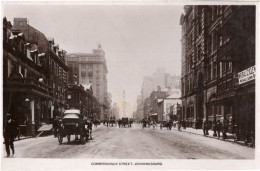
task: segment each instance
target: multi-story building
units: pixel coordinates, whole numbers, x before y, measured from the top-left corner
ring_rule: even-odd
[[[181,77],[179,76],[171,76],[170,74],[166,74],[165,77],[166,77],[165,82],[166,80],[165,86],[166,84],[166,88],[171,89],[179,89],[180,91],[180,83]]]
[[[165,72],[164,68],[157,68],[156,72],[154,72],[152,76],[145,76],[143,79],[142,89],[141,91],[143,102],[148,96],[149,98],[152,92],[152,91],[156,91],[158,86],[160,86],[162,90],[168,89],[169,91],[171,90],[180,89],[180,76],[172,76],[168,73],[165,73]]]
[[[161,99],[163,99],[170,95],[169,93],[170,93],[169,91],[165,91],[161,90],[160,86],[158,86],[157,89],[157,91],[153,91],[150,96],[145,102],[145,105],[147,109],[145,110],[144,111],[146,116],[149,117],[153,116],[153,120],[154,119],[157,121],[163,121],[164,119],[163,120],[163,115],[160,115],[160,112],[158,113],[159,110],[158,103],[160,100]],[[146,102],[147,100],[147,104]]]
[[[48,116],[51,118],[56,115],[61,116],[62,111],[64,111],[65,103],[65,92],[67,84],[67,76],[68,68],[65,62],[65,57],[66,51],[59,48],[58,44],[54,42],[54,38],[48,38],[41,32],[28,24],[27,18],[14,18],[14,24],[12,28],[13,31],[20,30],[24,34],[25,38],[32,44],[28,44],[35,50],[33,51],[38,50],[42,52],[42,54],[38,54],[38,58],[42,60],[42,64],[47,70],[46,74],[46,78],[45,82],[53,93],[53,97],[52,101],[50,105],[53,106],[51,112],[51,116]],[[35,45],[38,45],[36,50]]]
[[[149,76],[145,76],[143,79],[142,87],[141,91],[142,97],[143,102],[147,97],[149,97],[151,93],[153,90],[153,78]]]
[[[99,104],[97,100],[93,95],[93,90],[91,85],[87,87],[83,87],[82,85],[76,84],[68,84],[67,89],[66,96],[67,94],[67,102],[68,108],[75,108],[80,110],[82,115],[88,118],[96,119],[100,112],[100,109]]]
[[[163,89],[166,88],[166,76],[165,69],[163,68],[157,68],[156,72],[153,73],[153,90],[156,90],[157,88],[157,86],[159,86]]]
[[[136,121],[141,121],[139,120],[143,119],[144,115],[143,105],[144,105],[142,98],[142,97],[140,94],[137,98],[137,102],[136,117]]]
[[[84,86],[86,86],[90,84],[92,85],[93,89],[94,96],[98,99],[100,105],[101,111],[100,116],[96,117],[101,120],[105,119],[108,112],[107,93],[107,74],[108,72],[105,57],[105,53],[100,44],[99,44],[98,48],[93,50],[93,53],[74,53],[66,54],[66,56],[67,64],[70,70],[68,76],[68,81],[69,83],[80,84]]]
[[[255,113],[255,83],[254,79],[255,53],[255,17],[256,11],[255,6],[234,6],[221,5],[217,6],[184,6],[185,13],[181,15],[180,23],[182,26],[182,74],[181,78],[182,96],[182,112],[186,120],[194,125],[198,119],[201,127],[202,120],[207,121],[210,128],[215,124],[217,120],[224,122],[228,125],[228,131],[232,133],[237,129],[241,139],[245,139],[245,136],[254,131]]]
[[[108,113],[108,117],[111,117],[112,115],[111,111],[112,107],[112,95],[109,91],[107,94],[107,101],[108,111],[107,109]]]
[[[175,95],[171,95],[165,98],[158,99],[158,117],[161,118],[161,121],[166,121],[172,119],[174,119],[174,116],[177,116],[177,108],[181,103],[180,95],[174,94]],[[171,108],[172,106],[172,110]]]
[[[62,110],[65,103],[65,89],[67,81],[66,77],[66,73],[68,69],[64,62],[64,55],[65,51],[61,51],[57,48],[54,50],[51,49],[52,44],[48,40],[43,33],[42,33],[28,24],[26,18],[15,18],[13,27],[4,17],[3,24],[3,79],[3,103],[4,115],[10,112],[19,125],[24,125],[23,130],[26,135],[34,136],[37,129],[41,126],[42,122],[47,122],[52,119],[56,115],[61,115],[57,112]],[[60,74],[60,78],[52,82],[51,79],[52,72],[49,64],[52,62],[57,72],[56,74]],[[54,59],[53,55],[55,55],[55,62]],[[57,106],[54,104],[59,103]]]

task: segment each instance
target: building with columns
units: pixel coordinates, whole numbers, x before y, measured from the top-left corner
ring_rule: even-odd
[[[232,133],[237,132],[240,139],[245,140],[251,132],[255,133],[255,28],[256,6],[242,6],[218,5],[216,6],[184,6],[184,12],[181,16],[180,21],[182,28],[182,73],[181,77],[182,99],[182,113],[184,118],[191,126],[195,127],[196,119],[201,127],[203,121],[208,122],[209,128],[213,128],[218,120],[228,125],[228,132]]]
[[[91,84],[93,89],[93,93],[99,102],[100,106],[100,115],[96,117],[101,120],[106,119],[107,117],[109,106],[107,99],[107,73],[108,73],[105,56],[105,53],[100,44],[99,44],[97,49],[94,49],[92,53],[68,53],[66,54],[66,58],[67,64],[70,70],[68,76],[68,82],[74,84],[79,84],[85,86]]]

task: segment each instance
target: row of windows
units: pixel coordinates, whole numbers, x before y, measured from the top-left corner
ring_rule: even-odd
[[[232,114],[232,109],[233,109],[232,105],[227,105],[229,104],[225,105],[218,104],[216,105],[211,105],[207,106],[207,112],[208,116],[221,115],[223,116],[225,114]],[[194,108],[196,107],[192,106],[190,106],[186,108],[186,118],[193,118],[195,115]],[[185,113],[185,108],[184,111]]]
[[[93,70],[93,65],[83,64],[81,64],[81,69],[84,70]],[[95,65],[97,69],[100,69],[100,65],[98,64],[96,65]]]
[[[218,78],[222,78],[223,77],[225,73],[233,71],[232,70],[232,62],[219,62],[219,64],[218,66],[216,61],[213,61],[208,65],[207,80],[210,81],[218,77]],[[193,77],[191,77],[188,79],[183,83],[182,84],[182,92],[184,95],[186,91],[188,92],[192,90],[196,86],[198,86],[197,80],[197,76],[196,75]],[[185,85],[185,90],[184,88]]]
[[[231,114],[232,114],[232,106],[230,105],[211,105],[207,107],[207,110],[208,116],[218,115]]]
[[[56,76],[64,80],[65,81],[67,77],[67,72],[61,67],[56,63],[53,61],[52,62],[51,69],[52,71],[55,75]]]

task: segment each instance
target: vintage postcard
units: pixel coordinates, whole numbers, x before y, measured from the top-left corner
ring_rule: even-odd
[[[77,2],[63,1],[30,2],[24,1],[2,1],[2,70],[1,78],[2,84],[1,151],[1,170],[132,170],[199,169],[216,170],[259,169],[259,154],[256,147],[256,137],[259,118],[257,114],[256,83],[257,51],[259,44],[259,17],[258,2],[238,2],[162,1],[82,1]]]

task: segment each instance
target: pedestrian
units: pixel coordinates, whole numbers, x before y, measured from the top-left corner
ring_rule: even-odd
[[[206,136],[207,123],[205,120],[203,123],[203,134]]]
[[[142,128],[145,128],[146,126],[146,121],[144,117],[143,122],[143,124]]]
[[[218,138],[220,138],[220,134],[222,127],[222,125],[219,119],[217,122],[217,123],[216,127],[218,136]]]
[[[121,119],[119,119],[118,121],[119,129],[121,125]]]
[[[57,137],[57,133],[59,125],[59,120],[58,116],[56,116],[53,122],[53,129],[54,137]]]
[[[183,121],[179,120],[177,124],[178,124],[178,129],[180,132],[181,128],[181,127],[183,123]]]
[[[195,124],[195,128],[197,131],[198,127],[198,120],[196,118]]]
[[[227,137],[227,121],[225,120],[224,119],[222,129],[223,139],[226,139]]]
[[[92,129],[93,123],[91,119],[89,117],[87,121],[87,126],[89,130],[89,136],[91,140],[92,138]]]
[[[15,152],[14,147],[14,143],[13,145],[15,135],[16,129],[17,128],[14,121],[11,119],[11,115],[9,114],[7,114],[6,119],[4,130],[4,138],[5,144],[7,155],[6,157],[10,157],[10,147],[12,151],[12,156],[14,156]]]
[[[94,124],[96,129],[97,127],[97,123],[98,125],[97,119],[94,119]]]

